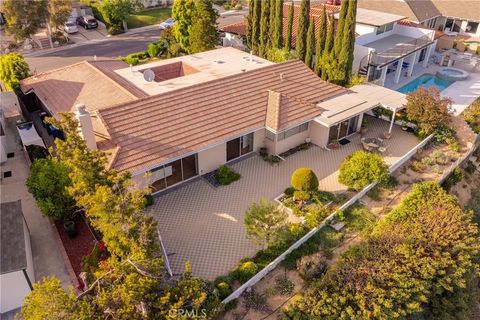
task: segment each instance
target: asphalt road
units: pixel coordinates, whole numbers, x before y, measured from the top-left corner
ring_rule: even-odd
[[[96,42],[75,46],[57,51],[36,56],[24,57],[29,65],[32,72],[44,72],[52,69],[56,69],[71,64],[85,60],[93,59],[95,55],[99,58],[116,58],[120,56],[125,56],[130,53],[145,50],[148,44],[160,38],[160,30],[148,30],[140,33],[116,36]]]

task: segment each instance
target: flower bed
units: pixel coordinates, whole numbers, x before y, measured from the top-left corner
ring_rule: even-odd
[[[76,226],[77,234],[75,238],[70,238],[65,231],[62,222],[59,221],[55,222],[59,235],[76,276],[80,283],[82,282],[79,276],[81,272],[83,258],[91,253],[95,245],[96,240],[82,215],[77,215],[74,219]]]

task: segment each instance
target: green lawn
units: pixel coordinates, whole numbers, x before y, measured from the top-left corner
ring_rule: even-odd
[[[136,13],[129,16],[127,20],[128,29],[141,27],[160,23],[162,22],[171,16],[171,8],[158,8],[149,10]]]

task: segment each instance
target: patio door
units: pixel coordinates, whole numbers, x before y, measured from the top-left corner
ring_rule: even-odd
[[[226,147],[226,153],[227,161],[229,161],[239,157],[240,155],[240,138],[236,138],[227,142]]]
[[[426,56],[427,48],[425,48],[420,51],[420,55],[418,61],[419,62],[420,62],[424,61]]]
[[[340,140],[356,132],[357,130],[358,123],[359,119],[360,116],[356,116],[352,118],[351,118],[331,127],[330,126],[329,135],[329,143],[335,142],[336,140]]]

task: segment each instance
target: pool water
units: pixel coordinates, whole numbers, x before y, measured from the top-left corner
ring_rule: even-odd
[[[433,86],[437,87],[440,92],[452,84],[455,81],[450,81],[442,79],[432,74],[424,74],[419,77],[415,79],[407,84],[397,89],[397,91],[406,94],[417,90],[420,86],[424,87],[429,88]]]

